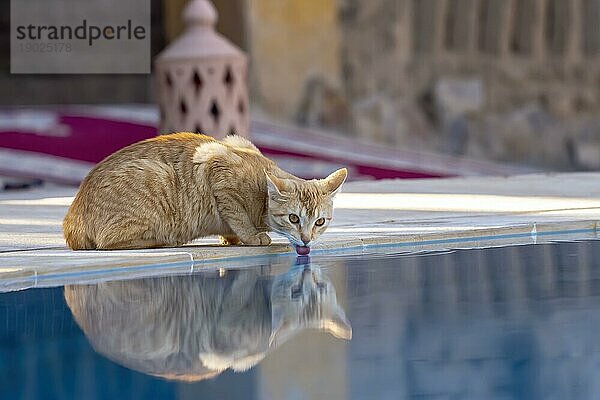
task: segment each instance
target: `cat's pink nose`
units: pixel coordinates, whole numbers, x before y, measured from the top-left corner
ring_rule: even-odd
[[[308,239],[302,238],[302,242],[303,242],[305,246],[309,244],[307,243],[310,243],[310,239]]]

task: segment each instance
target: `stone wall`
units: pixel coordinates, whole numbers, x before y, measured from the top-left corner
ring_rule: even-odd
[[[516,103],[534,98],[543,102],[557,113],[569,113],[599,108],[598,81],[600,70],[600,35],[597,27],[600,20],[600,0],[375,0],[367,3],[356,0],[346,0],[339,19],[343,28],[344,78],[352,98],[363,97],[384,88],[409,97],[423,95],[440,75],[478,75],[486,82],[486,108],[496,110],[510,108]]]
[[[600,122],[596,117],[600,108],[600,0],[410,0],[345,0],[340,3],[340,24],[342,31],[343,83],[353,119],[352,127],[357,134],[402,145],[416,144],[454,153],[561,168],[600,168]],[[512,129],[506,129],[506,121],[511,123]]]

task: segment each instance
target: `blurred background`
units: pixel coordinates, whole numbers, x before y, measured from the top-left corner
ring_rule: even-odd
[[[503,174],[543,170],[600,170],[600,0],[213,0],[219,15],[217,30],[247,54],[251,139],[254,131],[269,131],[273,137],[319,143],[312,135],[348,140],[348,147],[382,162],[355,167],[355,178],[418,177],[479,174]],[[151,75],[11,75],[9,71],[10,25],[9,0],[0,0],[0,97],[5,123],[0,123],[0,130],[15,132],[15,110],[40,110],[39,106],[92,105],[112,106],[113,110],[131,110],[131,115],[141,115],[148,126],[156,125],[156,93]],[[185,28],[181,16],[186,0],[151,0],[152,57],[181,35]],[[290,148],[270,153],[288,156],[287,165],[302,159],[326,163],[324,171],[349,161],[343,157],[325,158],[300,152],[290,155]],[[379,173],[367,171],[368,167],[391,170]],[[5,139],[0,146],[11,148]]]

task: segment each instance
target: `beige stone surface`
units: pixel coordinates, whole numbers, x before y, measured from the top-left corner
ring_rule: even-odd
[[[568,174],[414,180],[392,180],[348,183],[336,202],[336,215],[330,228],[313,247],[311,255],[315,260],[335,254],[360,254],[365,252],[433,250],[547,242],[551,240],[597,239],[597,224],[600,218],[600,173],[574,173]],[[60,224],[74,193],[75,188],[57,187],[44,187],[34,190],[0,193],[0,290],[11,290],[111,278],[129,278],[156,274],[189,273],[198,268],[217,268],[294,261],[295,254],[284,238],[273,235],[274,243],[267,247],[219,247],[215,238],[203,239],[179,248],[126,251],[70,251],[65,247]]]
[[[308,81],[315,78],[321,78],[333,85],[339,85],[341,69],[340,50],[340,35],[337,22],[338,9],[336,0],[253,0],[248,3],[248,34],[249,40],[248,49],[251,59],[251,70],[252,92],[255,99],[268,112],[281,118],[290,119],[294,117]]]

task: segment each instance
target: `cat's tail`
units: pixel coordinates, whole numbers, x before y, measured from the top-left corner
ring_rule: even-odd
[[[87,235],[84,222],[83,224],[82,217],[73,212],[72,208],[70,208],[63,221],[63,233],[68,247],[74,250],[89,250],[97,248],[94,241]]]

